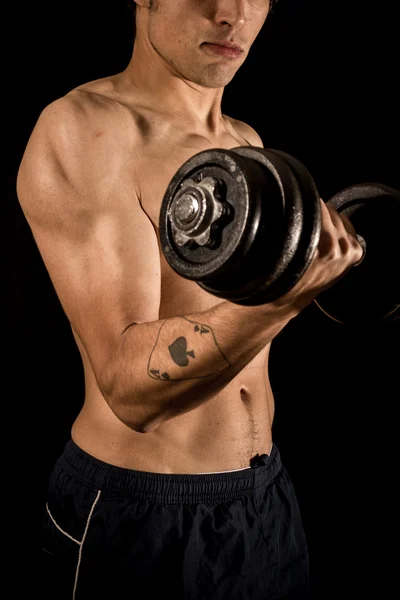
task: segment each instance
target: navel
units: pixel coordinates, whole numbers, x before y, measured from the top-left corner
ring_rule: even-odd
[[[249,402],[251,399],[251,395],[249,391],[246,387],[242,385],[240,388],[240,397],[243,402]]]

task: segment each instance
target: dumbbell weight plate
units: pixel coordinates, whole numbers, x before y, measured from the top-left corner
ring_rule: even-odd
[[[242,305],[257,305],[271,301],[285,293],[292,283],[290,277],[282,277],[297,251],[303,225],[303,207],[300,188],[296,177],[286,161],[273,153],[261,148],[246,146],[233,148],[233,151],[253,163],[258,163],[265,172],[269,185],[260,190],[262,205],[262,222],[258,227],[257,238],[253,241],[251,267],[248,260],[244,280],[238,285],[237,278],[213,281],[203,281],[198,284],[211,293]],[[276,195],[279,194],[279,206],[282,214],[276,215]],[[272,243],[268,243],[268,236],[272,238]],[[276,185],[270,185],[273,179]]]
[[[268,286],[265,297],[267,302],[284,295],[298,282],[309,266],[316,250],[319,240],[321,225],[321,217],[320,196],[314,181],[309,171],[302,162],[293,156],[283,151],[275,149],[261,150],[266,153],[270,161],[276,164],[277,160],[283,161],[291,170],[298,186],[289,186],[288,176],[285,177],[284,182],[286,192],[286,201],[287,219],[294,219],[298,231],[296,237],[296,246],[279,278],[277,278],[275,286]],[[279,173],[283,175],[283,168],[279,166]],[[301,221],[298,219],[301,211]],[[294,212],[292,216],[289,209]],[[297,194],[292,192],[297,189]]]
[[[227,150],[213,149],[200,152],[190,158],[180,167],[171,180],[164,195],[160,211],[159,226],[161,244],[164,255],[172,268],[183,277],[197,281],[214,277],[228,266],[240,249],[246,237],[246,229],[248,218],[256,201],[251,205],[250,191],[248,178],[243,176],[244,162]],[[168,213],[175,197],[179,192],[184,182],[191,180],[198,183],[207,177],[210,177],[224,183],[224,194],[229,200],[229,205],[234,213],[234,218],[223,227],[219,242],[212,247],[205,245],[199,245],[192,243],[181,246],[176,243]]]
[[[221,149],[211,149],[198,153],[186,161],[176,173],[170,182],[164,195],[160,212],[159,225],[160,239],[164,256],[174,270],[184,278],[195,280],[201,287],[205,282],[218,288],[212,292],[226,298],[230,288],[240,289],[241,278],[247,280],[248,273],[255,269],[255,263],[252,259],[260,226],[264,222],[262,218],[262,191],[266,188],[270,189],[273,200],[269,208],[274,214],[273,221],[279,223],[283,218],[281,193],[275,180],[264,171],[255,161],[251,161],[229,150]],[[220,219],[214,223],[213,240],[212,245],[199,245],[194,242],[183,245],[178,245],[174,236],[169,217],[169,211],[173,201],[185,182],[192,179],[196,184],[209,177],[219,181],[219,198],[225,209]],[[266,245],[273,249],[281,229],[277,226],[278,234],[272,230],[266,238]],[[265,260],[262,266],[267,271],[269,260]],[[219,294],[219,285],[223,291]],[[266,256],[272,255],[271,250]]]
[[[377,325],[390,322],[399,317],[400,305],[400,250],[398,229],[400,222],[400,191],[379,183],[367,183],[351,186],[338,193],[328,201],[338,212],[347,215],[354,227],[357,234],[361,235],[366,243],[366,253],[361,263],[350,270],[337,283],[317,296],[315,303],[327,316],[341,324],[350,325]]]

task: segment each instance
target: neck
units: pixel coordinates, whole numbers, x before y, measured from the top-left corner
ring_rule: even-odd
[[[130,62],[121,75],[124,87],[133,89],[135,94],[143,103],[153,105],[155,110],[184,121],[192,128],[193,132],[206,131],[216,136],[223,127],[221,104],[224,88],[209,88],[198,85],[185,78],[175,70],[173,66],[160,56],[151,44],[145,39],[137,36]]]

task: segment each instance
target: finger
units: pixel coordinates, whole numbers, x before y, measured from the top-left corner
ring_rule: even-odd
[[[335,208],[325,203],[322,203],[321,210],[321,232],[325,235],[331,236],[337,239],[339,232],[341,236],[342,235],[346,235],[346,230],[344,224]]]
[[[333,225],[339,234],[347,238],[349,238],[351,243],[354,244],[354,243],[358,244],[357,233],[352,223],[346,214],[340,213],[332,206],[328,204],[326,207],[329,213],[330,218]]]
[[[353,263],[359,262],[364,255],[365,250],[364,246],[360,244],[357,234],[353,225],[347,216],[339,212],[332,206],[328,204],[324,204],[321,208],[322,218],[319,248],[320,252],[325,253],[330,253],[333,247],[338,244],[343,254],[347,254],[349,249],[352,249],[354,256]]]
[[[345,228],[348,232],[349,233],[355,237],[357,236],[357,233],[353,225],[348,216],[344,213],[340,213],[341,218]]]
[[[349,217],[343,212],[340,213],[332,207],[328,207],[332,222],[335,226],[340,236],[339,243],[343,251],[345,251],[348,244],[354,249],[354,259],[353,264],[359,264],[363,259],[366,249],[366,245],[364,240],[358,236],[356,231]]]

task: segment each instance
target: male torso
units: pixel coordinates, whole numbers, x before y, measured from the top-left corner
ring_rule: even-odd
[[[269,344],[219,393],[196,409],[163,422],[155,430],[148,433],[138,433],[121,422],[110,409],[98,387],[88,357],[78,336],[74,333],[83,361],[85,373],[85,403],[72,428],[72,437],[79,446],[99,459],[124,467],[160,473],[197,473],[219,471],[248,467],[250,459],[258,453],[269,453],[271,446],[271,431],[273,416],[273,398],[268,375]],[[118,169],[119,185],[137,195],[142,209],[148,218],[149,228],[141,233],[144,254],[151,236],[158,236],[158,218],[164,192],[173,175],[184,162],[196,153],[209,148],[232,148],[258,142],[244,124],[224,116],[217,133],[197,131],[195,127],[174,116],[157,111],[157,103],[152,105],[131,93],[125,94],[118,86],[118,79],[113,78],[87,84],[74,93],[77,106],[88,114],[89,127],[93,128],[93,143],[106,137],[103,164],[96,164],[96,168],[107,180],[107,171]],[[160,251],[159,264],[148,268],[160,269],[159,285],[159,319],[203,312],[221,301],[202,290],[196,283],[183,279],[173,272]],[[125,234],[129,235],[129,208],[125,202],[113,208],[126,223]],[[131,277],[134,273],[135,264],[126,263],[124,267]],[[135,356],[132,356],[132,376],[135,376]],[[132,222],[132,235],[138,235]],[[241,323],[232,323],[232,327],[240,327]],[[165,381],[165,387],[175,384]]]

